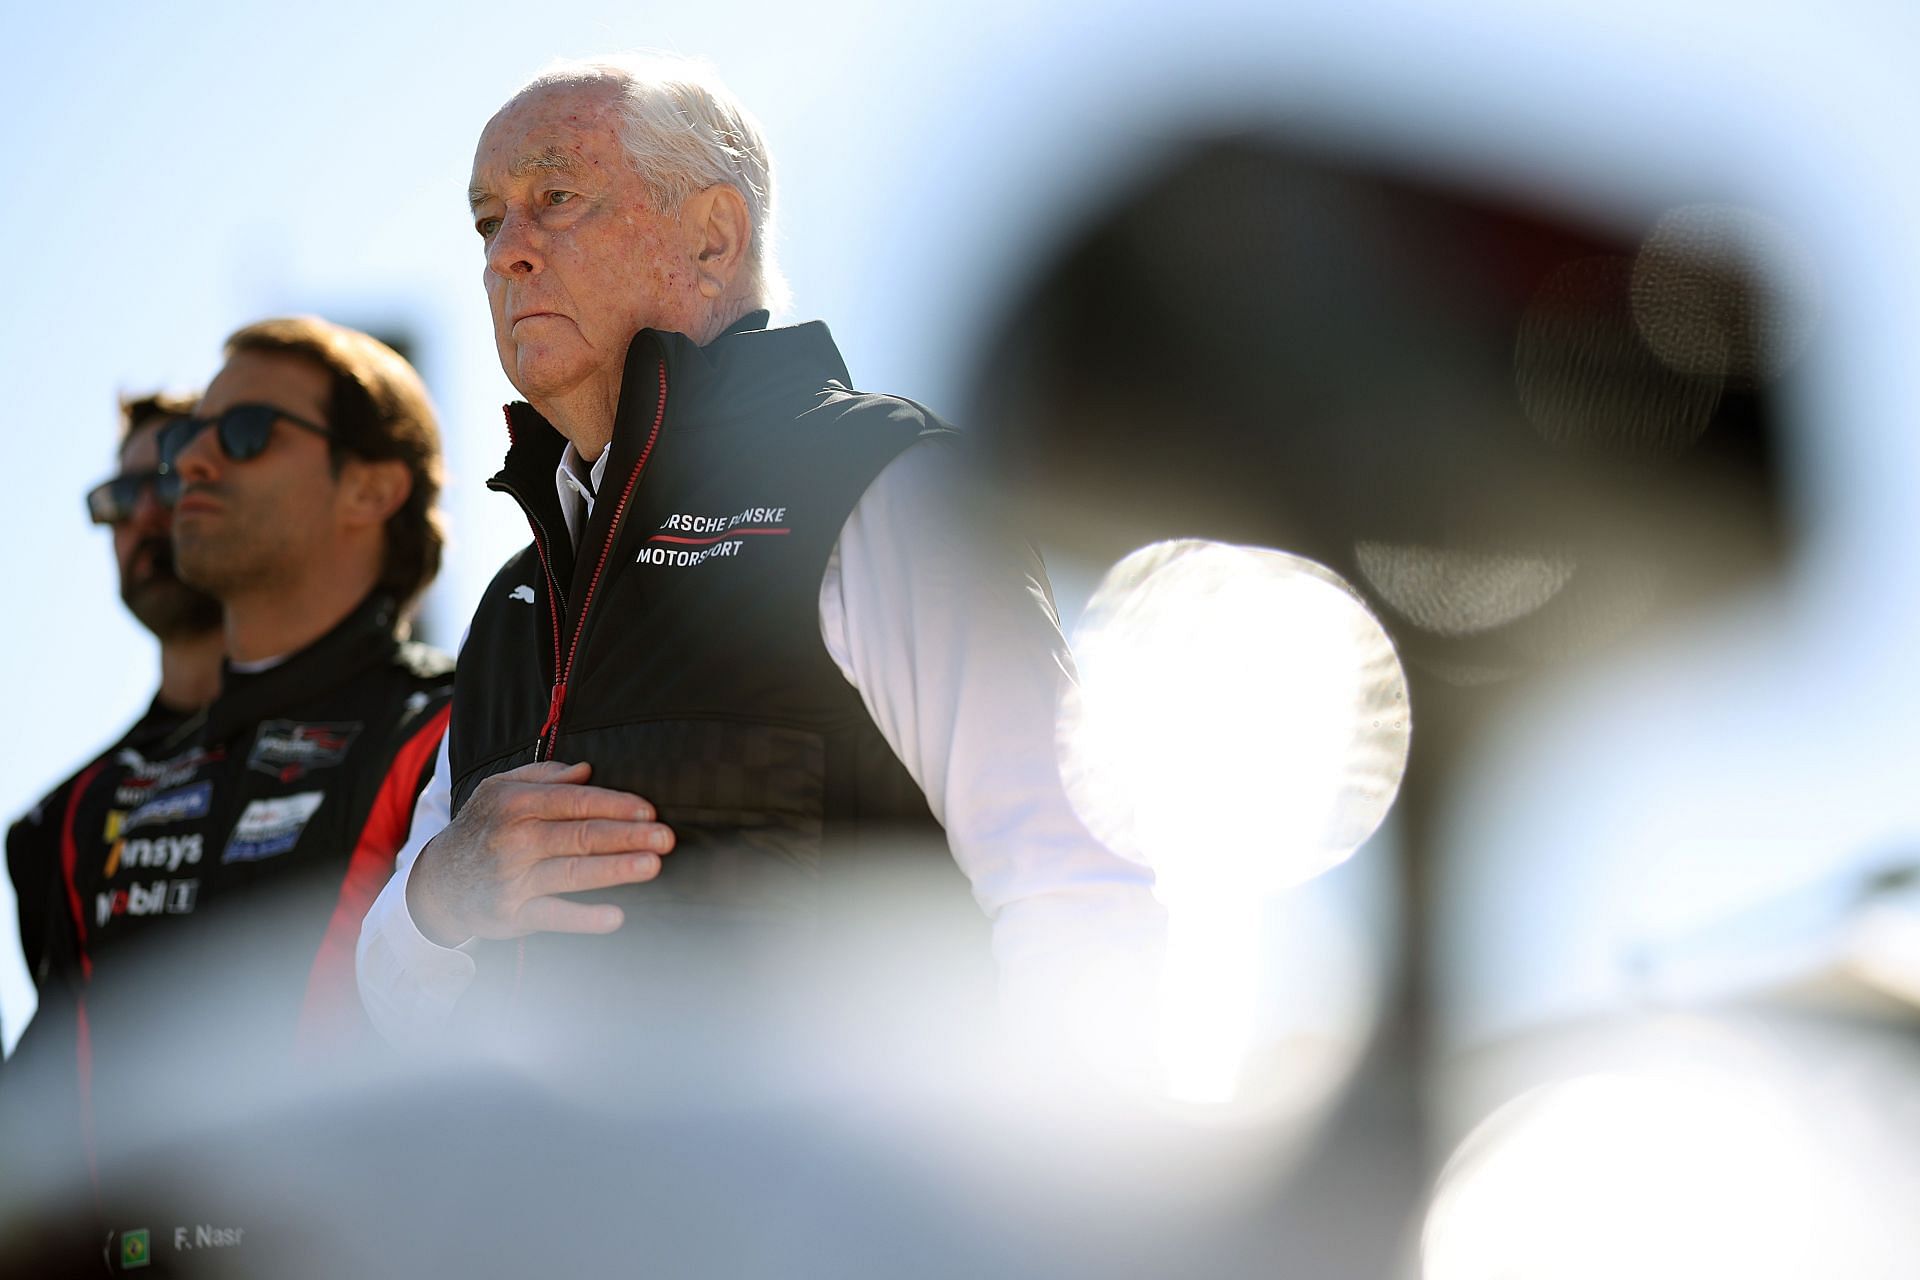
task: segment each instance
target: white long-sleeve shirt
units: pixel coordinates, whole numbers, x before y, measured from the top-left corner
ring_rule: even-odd
[[[992,920],[1003,991],[1022,1003],[1028,989],[1058,987],[1063,969],[1134,967],[1157,953],[1164,925],[1147,870],[1112,853],[1094,839],[1072,811],[1059,779],[1054,742],[1055,709],[1062,683],[1075,677],[1043,567],[1032,547],[997,532],[968,505],[950,443],[931,439],[908,448],[876,477],[845,521],[820,583],[819,618],[824,647],[860,696],[881,734],[923,791],[980,906]],[[432,781],[417,802],[409,838],[397,858],[394,875],[364,920],[358,951],[358,983],[369,1017],[387,1038],[402,1045],[429,1039],[441,1028],[476,972],[465,949],[440,947],[420,933],[406,906],[407,880],[422,848],[449,822],[450,780],[444,739]],[[555,477],[570,535],[577,542],[608,462],[604,451],[584,479],[582,460],[569,444]]]

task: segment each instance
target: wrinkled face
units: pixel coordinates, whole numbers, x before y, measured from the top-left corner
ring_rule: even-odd
[[[696,334],[705,312],[694,269],[697,246],[678,217],[659,210],[619,144],[615,87],[597,85],[538,88],[509,102],[484,129],[475,157],[470,193],[474,224],[486,247],[485,281],[499,356],[509,380],[538,407],[580,389],[618,382],[628,345],[642,327]]]
[[[143,489],[129,517],[111,526],[122,600],[140,623],[162,640],[214,630],[221,624],[220,602],[185,584],[177,576],[171,538],[172,510],[156,500],[152,485]],[[121,474],[149,473],[158,466],[158,434],[167,419],[149,420],[128,434],[120,453]]]
[[[176,561],[181,578],[226,601],[239,593],[295,579],[330,562],[339,546],[339,481],[331,465],[327,440],[314,433],[279,420],[263,453],[245,462],[232,462],[217,441],[218,429],[210,426],[193,437],[174,461],[183,487],[174,515],[173,536]],[[237,404],[268,404],[315,423],[328,422],[331,379],[323,369],[305,358],[288,354],[241,351],[233,355],[205,391],[195,417],[210,418]]]

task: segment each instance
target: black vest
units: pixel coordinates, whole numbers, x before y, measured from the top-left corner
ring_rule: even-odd
[[[622,905],[628,934],[709,930],[715,923],[811,919],[823,881],[916,833],[919,847],[945,848],[922,795],[825,649],[818,624],[821,577],[845,519],[876,474],[909,445],[951,430],[915,403],[855,392],[823,324],[783,329],[736,328],[703,348],[683,336],[643,330],[630,345],[607,472],[577,549],[570,544],[553,483],[564,439],[526,404],[509,406],[510,454],[490,486],[515,496],[533,525],[534,543],[506,564],[482,598],[460,659],[449,743],[454,814],[487,776],[539,759],[592,762],[594,783],[645,795],[677,835],[658,880],[588,897]],[[575,944],[560,935],[536,935],[514,966]]]

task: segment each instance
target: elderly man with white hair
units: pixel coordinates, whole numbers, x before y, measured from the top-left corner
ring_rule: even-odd
[[[469,194],[500,360],[525,402],[507,406],[508,459],[491,484],[523,507],[533,538],[484,593],[461,652],[452,727],[392,881],[364,922],[358,958],[362,997],[377,1026],[400,1043],[432,1038],[456,1010],[550,1011],[562,996],[597,1010],[612,992],[653,991],[656,1009],[689,966],[664,956],[662,939],[728,956],[805,932],[846,870],[911,856],[916,831],[943,835],[993,928],[1003,985],[1152,955],[1161,925],[1147,872],[1097,844],[1063,795],[1052,744],[1056,694],[1073,672],[1038,555],[983,513],[954,431],[914,402],[856,391],[824,325],[768,326],[781,284],[771,253],[772,167],[758,124],[701,64],[652,57],[562,64],[538,76],[504,104],[480,135]]]

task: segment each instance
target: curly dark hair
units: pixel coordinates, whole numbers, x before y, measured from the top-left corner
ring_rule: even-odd
[[[120,400],[121,427],[120,434],[123,442],[135,431],[154,421],[164,422],[191,416],[198,400],[199,392],[181,393],[156,391],[145,395],[121,395]]]

